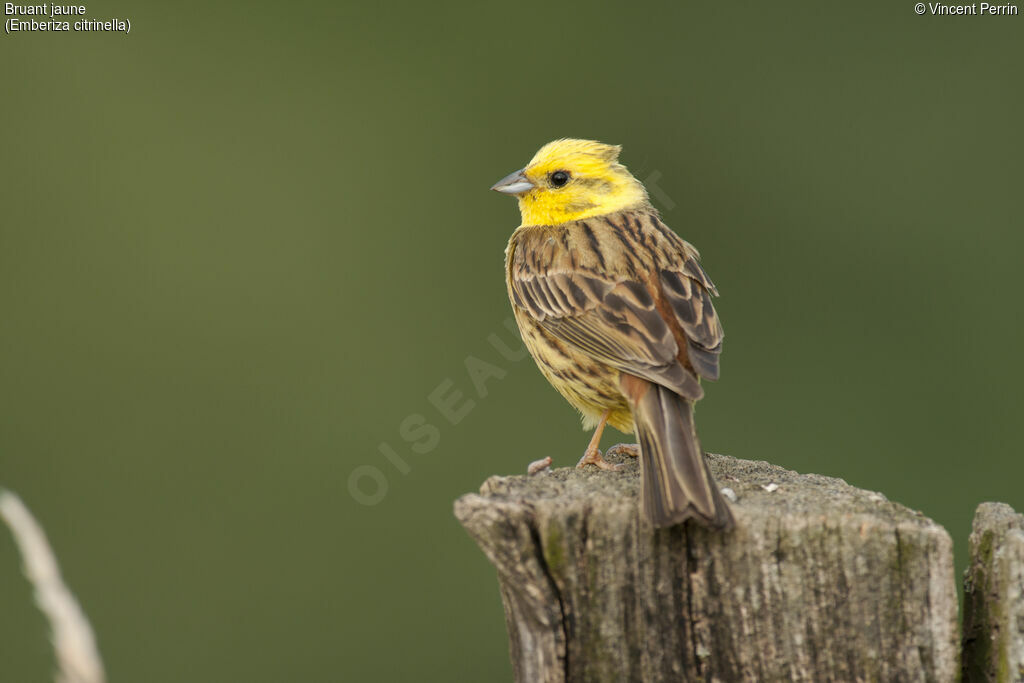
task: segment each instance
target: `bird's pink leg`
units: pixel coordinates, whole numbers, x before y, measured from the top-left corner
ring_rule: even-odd
[[[592,464],[604,470],[615,470],[620,469],[621,465],[612,464],[604,460],[600,451],[598,448],[603,431],[610,413],[610,411],[605,411],[598,423],[590,442],[582,457],[577,464],[577,468],[583,468],[588,464]]]

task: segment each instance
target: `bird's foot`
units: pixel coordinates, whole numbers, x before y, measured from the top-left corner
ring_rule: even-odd
[[[614,471],[619,469],[623,466],[607,462],[603,457],[599,449],[595,447],[588,447],[579,461],[576,467],[582,469],[587,465],[592,464],[603,470]]]
[[[639,457],[641,453],[640,446],[639,444],[629,444],[621,443],[611,447],[606,451],[606,455],[628,455],[634,457]]]

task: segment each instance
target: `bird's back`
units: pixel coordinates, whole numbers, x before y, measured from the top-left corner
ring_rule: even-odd
[[[607,408],[621,414],[610,423],[629,432],[632,428],[626,401],[618,386],[619,373],[634,354],[655,373],[664,373],[666,385],[682,384],[691,392],[700,392],[687,352],[690,340],[662,292],[662,274],[678,272],[700,289],[714,289],[696,261],[697,251],[665,226],[652,209],[634,209],[553,226],[524,226],[514,232],[506,253],[509,294],[524,340],[548,380],[591,422]],[[607,337],[621,336],[596,349],[578,334],[573,335],[573,326],[590,326],[595,319],[610,321],[615,330],[596,330],[595,335]]]

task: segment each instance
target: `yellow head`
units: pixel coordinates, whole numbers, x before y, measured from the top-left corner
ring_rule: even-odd
[[[581,139],[561,139],[549,143],[540,149],[526,167],[511,174],[494,185],[491,189],[518,197],[523,225],[557,225],[570,221],[611,213],[628,208],[650,205],[644,188],[617,159],[622,147]]]

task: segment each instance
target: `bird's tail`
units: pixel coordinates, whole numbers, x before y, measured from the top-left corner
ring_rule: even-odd
[[[693,415],[693,402],[664,387],[630,375],[623,375],[621,382],[624,393],[630,401],[641,450],[642,500],[647,518],[657,527],[665,527],[680,523],[692,517],[709,527],[728,529],[734,526],[733,517],[708,468],[696,432]]]

